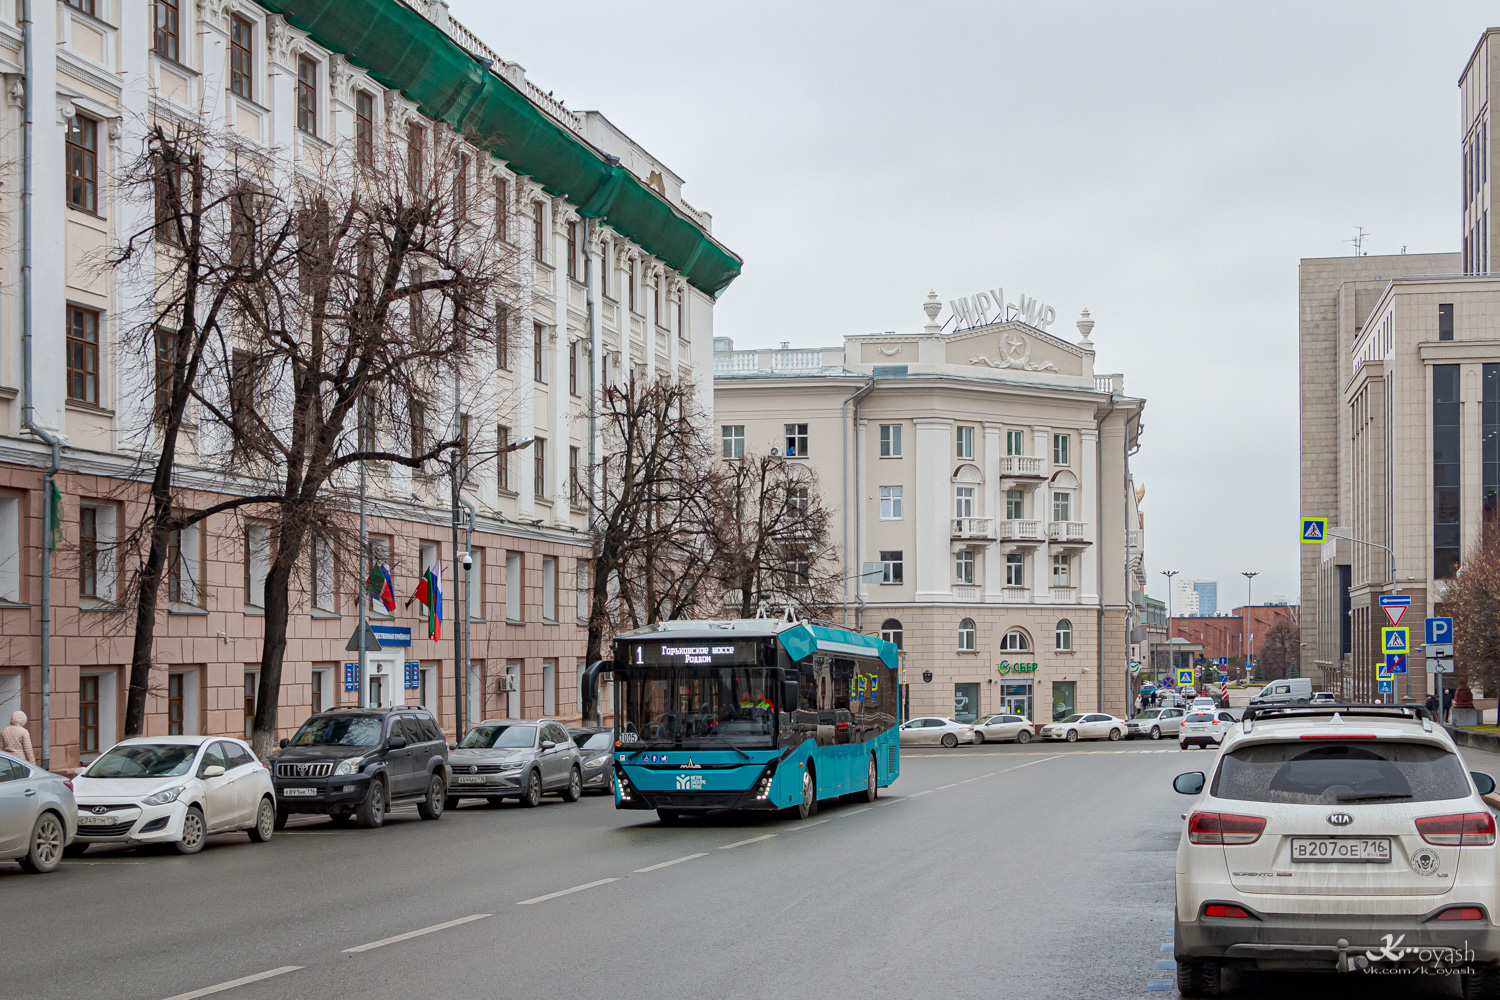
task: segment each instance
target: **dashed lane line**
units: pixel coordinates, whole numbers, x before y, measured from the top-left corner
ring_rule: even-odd
[[[958,783],[956,782],[938,786],[937,790],[945,790],[951,788],[956,787]]]
[[[726,845],[720,846],[719,850],[727,850],[770,839],[779,835],[778,834],[767,834],[739,841]]]
[[[707,856],[707,852],[700,852],[635,870],[634,873],[648,873],[669,867],[684,862]]]
[[[783,832],[792,833],[811,828],[831,821],[831,817],[817,820],[801,822],[794,826],[788,828]]]
[[[531,905],[617,881],[618,878],[612,877],[598,880],[589,883],[546,894],[526,900],[520,901],[515,905]]]
[[[361,953],[381,947],[401,942],[474,921],[486,918],[492,914],[475,914],[360,945],[345,949],[343,953]]]
[[[167,1000],[193,1000],[253,983],[265,980],[299,970],[303,968],[299,966],[285,966],[215,985],[180,994],[167,998]]]

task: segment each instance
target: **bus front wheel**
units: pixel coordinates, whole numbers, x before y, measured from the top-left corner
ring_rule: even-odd
[[[817,813],[816,783],[813,769],[808,765],[803,771],[801,799],[795,807],[796,818],[804,821]]]

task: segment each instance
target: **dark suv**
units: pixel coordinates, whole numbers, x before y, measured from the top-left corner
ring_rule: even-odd
[[[442,732],[428,710],[407,707],[387,709],[336,709],[310,716],[293,738],[280,740],[281,751],[273,757],[271,767],[276,793],[276,827],[282,828],[292,812],[329,814],[336,822],[352,821],[368,829],[381,826],[388,808],[398,803],[416,801],[422,819],[437,819],[442,815],[449,780],[448,747]]]

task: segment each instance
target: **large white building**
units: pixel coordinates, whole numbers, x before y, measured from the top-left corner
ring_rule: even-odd
[[[1021,320],[987,322],[944,333],[939,301],[932,295],[924,306],[929,321],[921,332],[847,336],[839,348],[734,351],[723,339],[715,359],[715,405],[727,462],[770,452],[813,471],[833,521],[844,576],[858,577],[865,562],[882,564],[879,581],[850,580],[845,615],[851,627],[884,634],[904,650],[909,714],[975,715],[1010,709],[1044,721],[1077,710],[1125,711],[1129,693],[1128,602],[1140,586],[1141,531],[1127,459],[1138,445],[1144,401],[1125,394],[1123,375],[1094,374],[1093,321],[1084,313],[1075,343]]]

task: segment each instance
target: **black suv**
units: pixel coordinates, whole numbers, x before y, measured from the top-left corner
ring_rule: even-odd
[[[450,773],[447,742],[431,714],[426,709],[405,707],[386,709],[336,709],[314,715],[305,722],[293,738],[280,740],[281,751],[272,758],[271,766],[276,795],[276,827],[282,829],[291,813],[317,813],[329,815],[337,822],[352,822],[371,829],[382,825],[387,809],[398,803],[416,801],[422,819],[438,819],[443,812]]]

